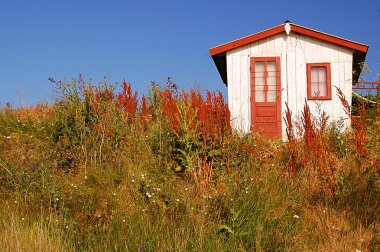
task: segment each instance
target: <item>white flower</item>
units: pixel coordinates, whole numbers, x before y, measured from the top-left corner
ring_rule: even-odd
[[[179,202],[179,199],[176,199],[177,202]]]
[[[299,216],[297,215],[293,215],[293,218],[298,219],[299,219]]]

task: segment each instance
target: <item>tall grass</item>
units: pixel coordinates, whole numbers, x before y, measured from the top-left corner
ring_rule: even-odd
[[[245,251],[376,250],[380,248],[379,231],[380,185],[377,125],[360,116],[355,119],[367,125],[353,125],[352,131],[341,133],[338,124],[329,124],[327,114],[312,115],[306,102],[301,121],[295,122],[289,107],[286,114],[288,141],[270,140],[254,135],[238,135],[230,129],[228,109],[220,93],[206,92],[205,96],[198,90],[180,91],[170,77],[165,85],[151,84],[149,95],[140,97],[125,80],[120,87],[106,82],[96,85],[80,77],[69,82],[51,80],[57,89],[57,101],[52,105],[42,104],[28,108],[3,107],[0,112],[0,210],[5,217],[0,224],[0,249],[13,251]]]
[[[27,216],[19,214],[9,207],[2,205],[2,209],[0,210],[2,218],[0,224],[0,250],[12,252],[15,251],[47,251],[73,251],[73,248],[63,239],[63,235],[61,230],[41,220],[30,220]]]

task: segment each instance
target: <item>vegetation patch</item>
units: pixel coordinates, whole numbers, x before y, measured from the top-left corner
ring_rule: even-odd
[[[81,76],[69,82],[51,80],[57,91],[57,100],[52,104],[41,104],[31,107],[12,108],[8,105],[0,109],[0,212],[3,217],[0,223],[0,250],[5,251],[315,251],[380,251],[379,225],[380,211],[380,105],[379,95],[356,100],[353,112],[341,92],[339,97],[352,123],[352,130],[343,131],[341,122],[330,122],[328,116],[322,110],[314,116],[305,102],[301,118],[296,118],[288,108],[285,118],[288,141],[266,139],[259,135],[241,135],[230,128],[230,114],[221,93],[209,92],[202,93],[195,89],[181,91],[170,77],[165,85],[151,83],[149,95],[140,97],[125,80],[120,86],[105,82],[95,85]]]

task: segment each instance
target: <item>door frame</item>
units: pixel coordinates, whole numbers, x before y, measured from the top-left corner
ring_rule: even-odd
[[[255,70],[254,72],[255,66],[255,62],[260,61],[276,61],[276,70],[277,74],[276,83],[276,104],[277,116],[276,114],[277,131],[278,133],[276,137],[282,137],[282,120],[281,113],[282,115],[281,107],[282,103],[281,90],[281,72],[280,57],[276,57],[250,57],[250,83],[251,95],[250,99],[251,113],[251,123],[250,128],[251,132],[255,133],[254,128],[256,116],[255,103]],[[265,84],[264,88],[265,92],[265,96],[266,98],[267,87],[267,83],[265,78]],[[273,104],[270,102],[265,102],[261,102],[263,106]],[[265,70],[266,73],[266,67]]]

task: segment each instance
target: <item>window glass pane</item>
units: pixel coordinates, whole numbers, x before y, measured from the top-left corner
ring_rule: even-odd
[[[276,62],[274,61],[270,61],[268,62],[267,63],[267,68],[268,76],[276,76]]]
[[[321,83],[320,81],[318,89],[319,93],[319,96],[323,97],[327,96],[327,87],[326,83]]]
[[[255,80],[255,85],[264,86],[265,82],[264,76],[257,76],[257,75],[256,73]]]
[[[276,86],[272,85],[270,86],[268,86],[267,97],[267,102],[275,102],[276,100]]]
[[[311,82],[313,83],[317,83],[319,81],[318,68],[316,67],[312,67],[311,70]]]
[[[267,81],[268,88],[267,97],[267,102],[275,102],[276,100],[276,78],[277,74],[276,63],[275,61],[269,61],[271,62],[267,62],[267,70],[268,74]]]
[[[264,62],[255,62],[255,72],[258,73],[264,73],[265,69],[265,67]]]
[[[320,96],[319,91],[319,83],[317,82],[312,82],[311,85],[311,93],[313,97]]]
[[[276,91],[267,91],[267,102],[275,102],[276,100]]]
[[[327,76],[326,70],[327,71],[325,67],[312,67],[311,70],[311,92],[312,96],[318,97],[322,97],[327,96],[327,80],[326,76]]]
[[[264,78],[265,66],[264,62],[255,62],[255,101],[258,102],[264,102],[265,100],[265,92],[264,90],[265,80]]]
[[[319,67],[317,68],[318,72],[318,78],[319,82],[326,82],[326,68],[324,67]]]
[[[262,85],[255,85],[255,101],[258,102],[265,102],[265,95],[264,86]]]

